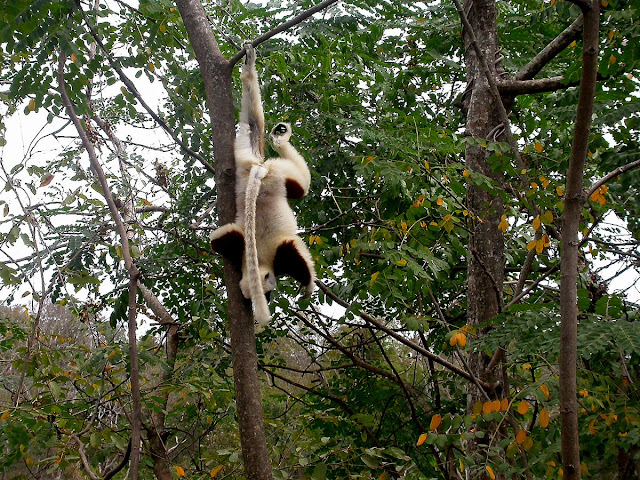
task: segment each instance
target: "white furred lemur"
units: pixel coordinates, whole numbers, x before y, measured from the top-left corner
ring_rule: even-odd
[[[303,241],[297,234],[297,223],[293,212],[288,203],[288,199],[300,199],[307,194],[310,184],[310,172],[303,158],[289,142],[292,127],[287,123],[278,123],[272,130],[270,135],[274,148],[281,157],[264,160],[264,116],[256,67],[256,53],[251,43],[245,43],[246,57],[241,76],[242,84],[242,101],[239,127],[235,143],[236,185],[236,222],[219,227],[211,235],[212,248],[242,269],[241,291],[245,298],[252,300],[255,319],[259,324],[267,324],[270,319],[268,301],[270,293],[276,286],[276,277],[287,274],[305,286],[305,297],[310,296],[314,288],[315,276],[313,261],[310,253]]]

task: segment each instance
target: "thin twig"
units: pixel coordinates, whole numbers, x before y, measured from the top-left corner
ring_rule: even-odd
[[[309,17],[337,2],[339,0],[325,0],[293,18],[279,25],[275,28],[267,32],[251,42],[252,46],[256,47],[267,40],[280,33],[300,23]],[[228,62],[233,66],[246,54],[244,47]]]
[[[640,167],[640,160],[618,167],[601,179],[594,183],[590,189],[586,193],[585,198],[588,198],[607,182],[621,174],[636,168]]]
[[[144,100],[132,81],[126,76],[121,68],[117,64],[113,57],[103,44],[97,32],[87,17],[86,13],[81,7],[79,2],[75,4],[82,16],[85,23],[96,43],[104,54],[111,67],[116,71],[120,79],[131,93],[137,99],[140,104],[160,127],[188,154],[198,160],[210,173],[214,173],[214,168],[206,159],[191,149],[183,142],[179,139],[177,135],[153,110]]]

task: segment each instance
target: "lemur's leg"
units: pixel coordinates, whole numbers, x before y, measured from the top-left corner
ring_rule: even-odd
[[[240,116],[240,129],[236,141],[236,156],[242,158],[239,160],[247,159],[253,156],[260,162],[264,159],[264,116],[258,80],[258,76],[255,64],[256,60],[256,52],[250,42],[246,42],[244,46],[246,51],[245,62],[241,73],[242,87],[242,102]],[[239,149],[243,154],[238,156]]]
[[[243,228],[239,225],[235,223],[230,223],[220,227],[211,233],[210,238],[212,249],[216,252],[222,255],[231,261],[237,269],[241,269],[245,246],[244,233]]]
[[[315,284],[315,273],[313,261],[311,254],[305,244],[300,237],[294,235],[292,236],[283,238],[277,248],[273,264],[276,277],[283,275],[289,275],[301,284],[305,291],[305,297],[309,297],[313,291]]]

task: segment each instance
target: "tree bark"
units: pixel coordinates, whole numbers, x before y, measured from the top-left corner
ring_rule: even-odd
[[[587,8],[580,2],[584,17],[583,62],[574,134],[566,180],[565,195],[565,205],[562,223],[561,246],[561,328],[560,371],[560,397],[561,441],[564,476],[565,480],[577,480],[581,479],[579,441],[577,391],[577,313],[578,233],[582,209],[585,198],[583,188],[584,167],[588,151],[588,144],[595,93],[598,61],[599,19],[600,0],[593,0]]]
[[[500,312],[502,303],[502,287],[504,279],[504,244],[502,231],[497,228],[504,210],[503,199],[491,195],[478,186],[469,183],[467,191],[467,202],[472,213],[470,224],[469,256],[467,270],[467,292],[468,324],[476,327],[485,324]],[[496,17],[497,13],[495,0],[481,1],[465,0],[462,5],[474,34],[464,27],[465,59],[468,85],[471,89],[463,107],[466,118],[466,134],[475,138],[485,138],[501,123],[498,101],[491,93],[488,80],[481,66],[481,62],[472,44],[473,35],[491,73],[495,75],[495,60],[498,49]],[[492,171],[487,150],[479,146],[467,146],[465,154],[466,169],[483,174],[501,182],[501,174]],[[468,360],[471,371],[480,384],[495,385],[496,381],[488,367],[491,357],[482,353],[470,355]],[[468,409],[471,410],[475,402],[487,400],[488,392],[479,390],[478,383],[470,382],[468,386]],[[473,454],[479,450],[479,445],[469,442],[469,453]],[[472,478],[483,478],[487,476],[485,471],[478,470]]]
[[[220,224],[232,222],[235,217],[235,162],[234,158],[235,120],[232,91],[232,64],[223,57],[208,23],[206,15],[199,0],[178,0],[177,5],[201,70],[211,120],[215,162],[214,166],[217,191],[217,204]],[[228,316],[231,341],[235,394],[240,434],[246,477],[250,480],[270,480],[272,476],[266,441],[261,403],[260,383],[258,378],[257,359],[253,317],[250,305],[242,296],[239,286],[242,274],[225,259],[224,266],[225,281],[228,300]]]

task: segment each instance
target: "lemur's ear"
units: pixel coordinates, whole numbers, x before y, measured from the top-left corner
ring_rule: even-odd
[[[245,243],[243,231],[238,225],[232,223],[223,226],[215,230],[210,237],[212,249],[232,262],[234,266],[238,269],[242,268],[242,261],[244,253]]]
[[[276,276],[289,275],[301,284],[306,290],[308,297],[313,289],[315,278],[315,274],[311,255],[301,239],[297,235],[284,240],[277,248],[274,260],[274,272]]]

